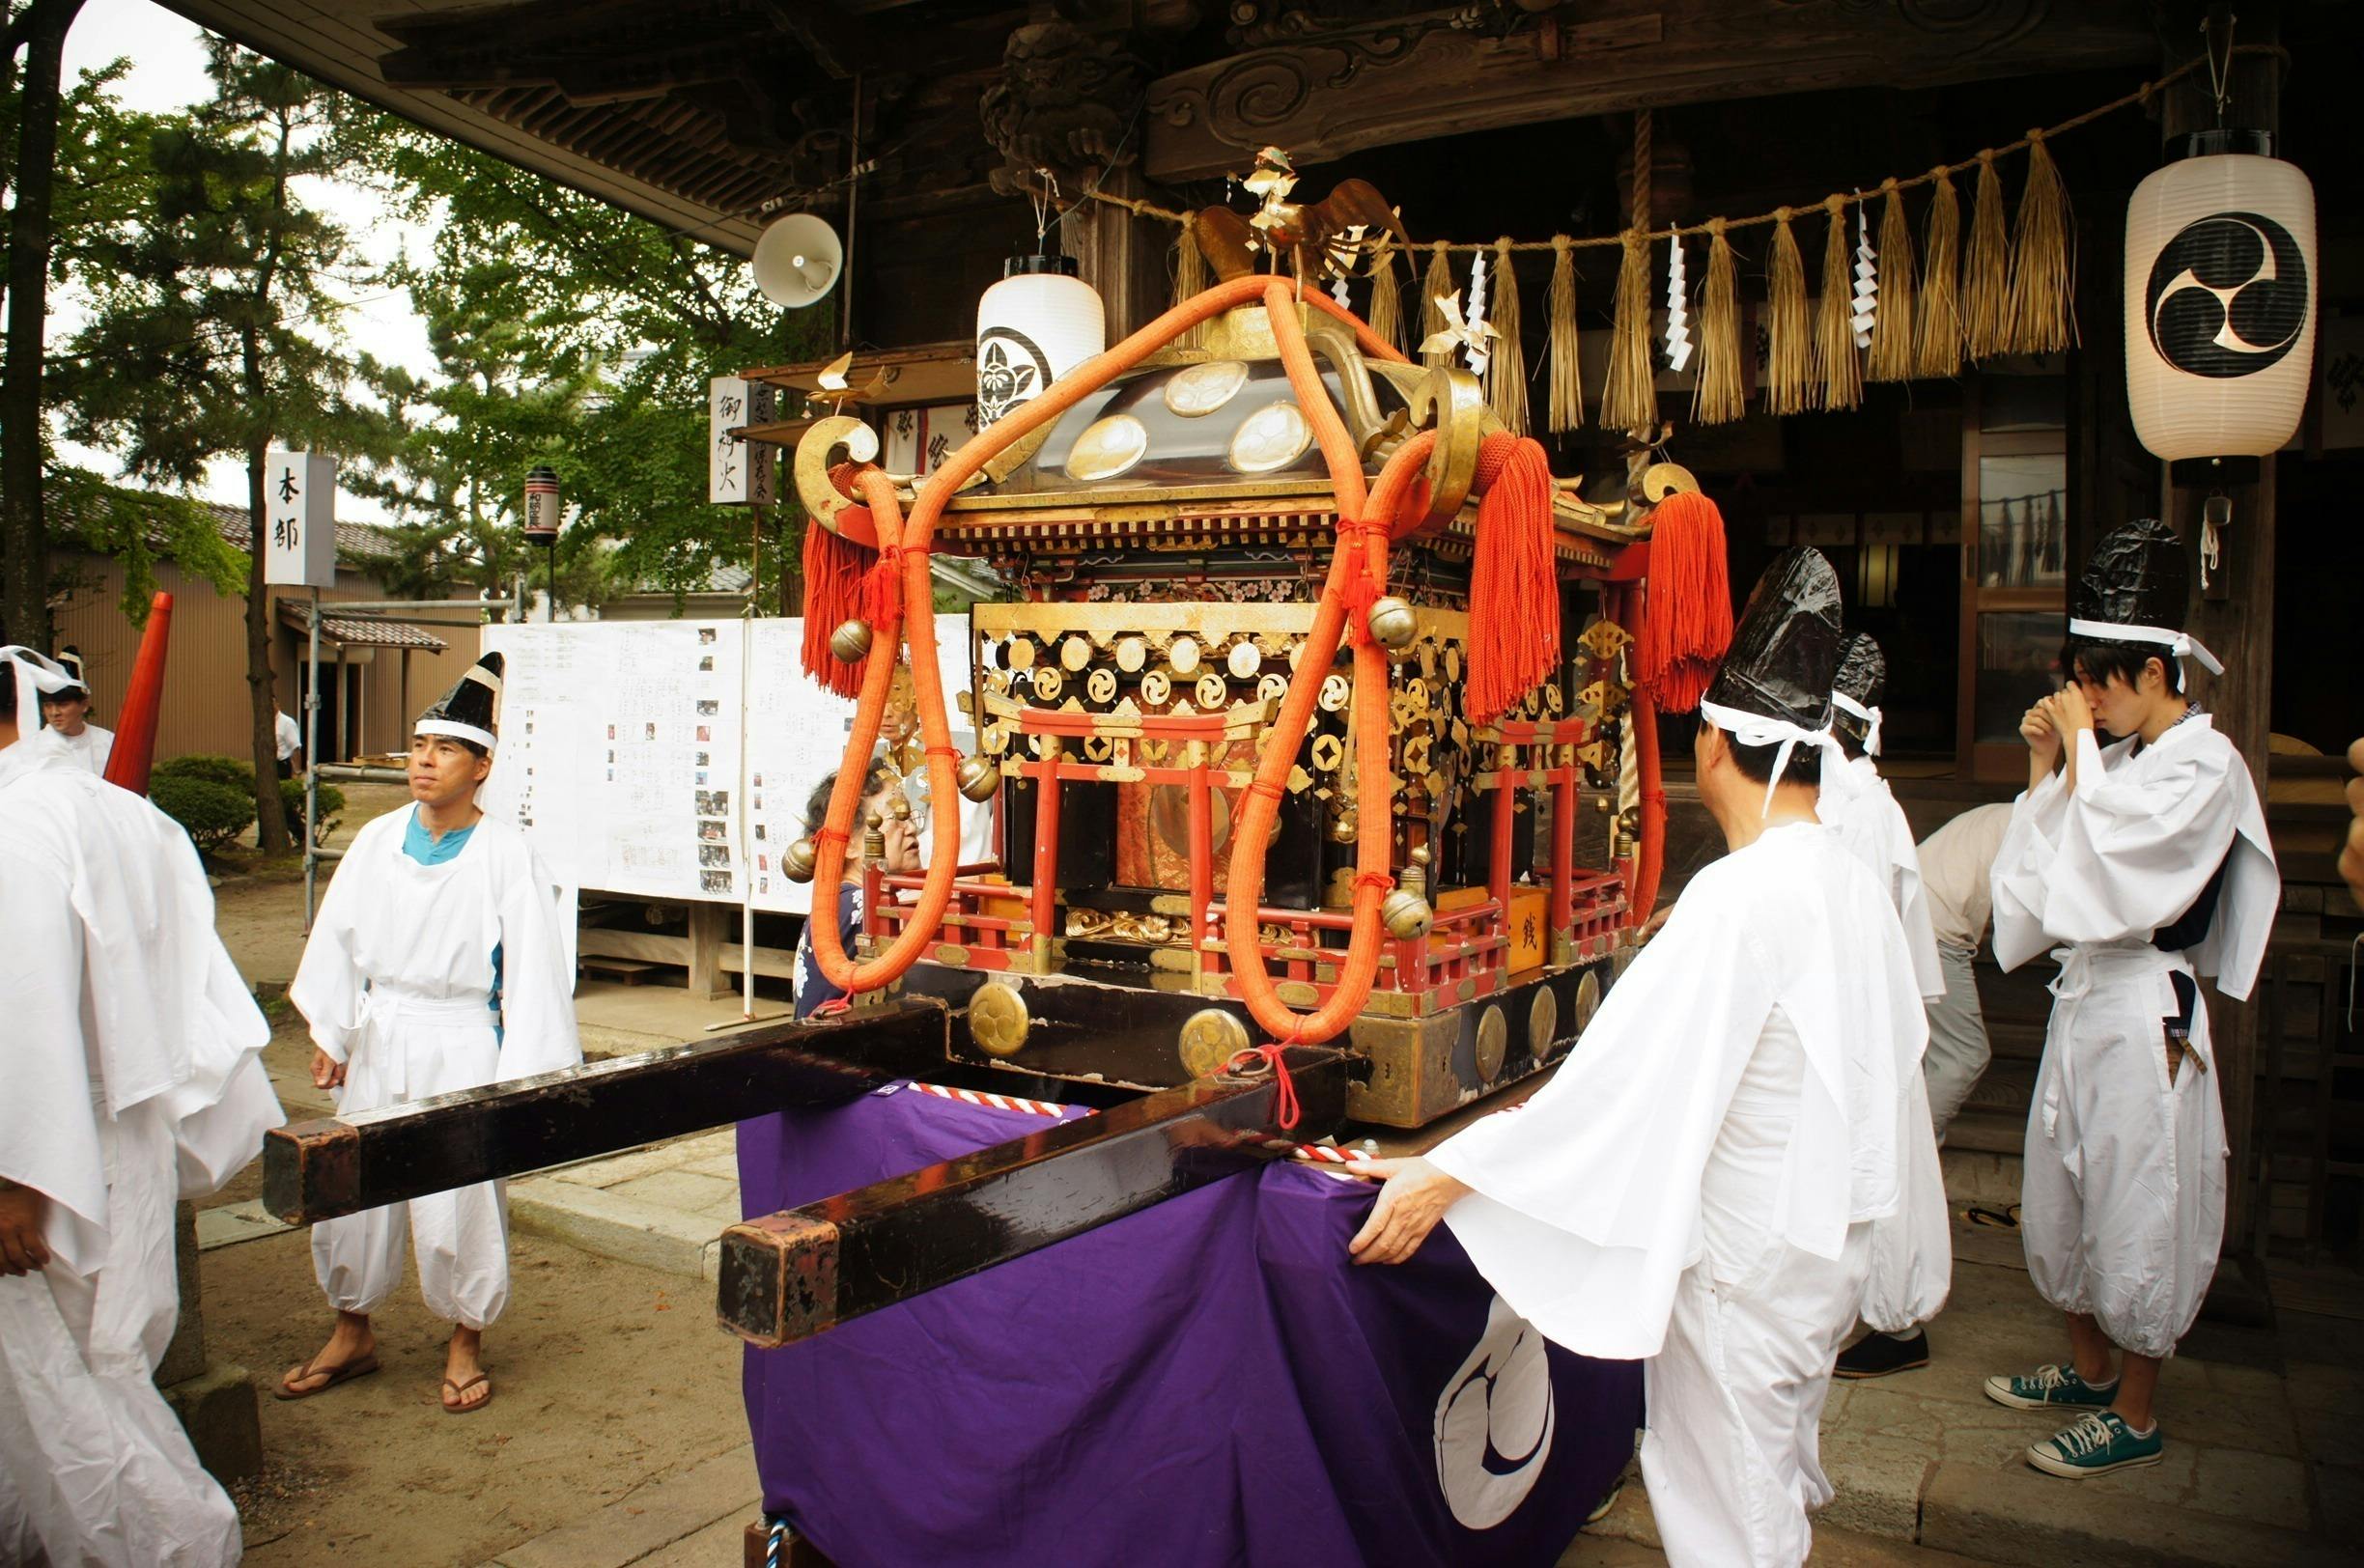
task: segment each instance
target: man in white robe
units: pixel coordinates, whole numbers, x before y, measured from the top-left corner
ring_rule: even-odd
[[[175,1200],[213,1190],[258,1153],[264,1133],[283,1120],[258,1056],[269,1030],[214,932],[211,892],[186,834],[140,797],[106,784],[29,736],[39,688],[67,683],[66,671],[20,649],[0,650],[0,975],[10,1018],[0,1039],[0,1561],[119,1568],[236,1563],[241,1540],[232,1501],[208,1474],[153,1380],[180,1310],[172,1222]]]
[[[42,741],[94,775],[103,776],[111,754],[114,733],[89,720],[93,700],[82,657],[71,647],[62,650],[57,661],[70,679],[68,684],[41,695]]]
[[[2031,1466],[2073,1479],[2160,1461],[2165,1442],[2153,1412],[2160,1366],[2195,1320],[2215,1269],[2224,1221],[2227,1144],[2208,1022],[2195,977],[2213,974],[2226,996],[2244,997],[2253,984],[2281,897],[2278,874],[2254,782],[2239,753],[2184,694],[2180,660],[2216,661],[2180,630],[2189,598],[2182,545],[2165,525],[2146,518],[2103,538],[2074,593],[2064,662],[2074,680],[2024,717],[2032,766],[1993,872],[1995,955],[2008,970],[2049,949],[2061,967],[2026,1136],[2021,1227],[2032,1283],[2068,1320],[2069,1361],[1986,1381],[1988,1396],[2012,1408],[2088,1413],[2026,1453]],[[2122,739],[2104,749],[2096,725]]]
[[[1752,598],[1707,701],[1695,749],[1700,791],[1731,852],[1697,875],[1662,930],[1637,957],[1552,1080],[1522,1106],[1481,1120],[1417,1160],[1372,1163],[1388,1184],[1353,1248],[1360,1262],[1403,1261],[1442,1218],[1506,1304],[1551,1340],[1591,1357],[1647,1359],[1643,1472],[1670,1562],[1724,1568],[1802,1563],[1811,1544],[1808,1515],[1833,1495],[1818,1463],[1817,1431],[1834,1356],[1855,1318],[1870,1270],[1870,1225],[1900,1202],[1903,1085],[1922,1050],[1922,1015],[1901,930],[1881,883],[1814,814],[1839,641],[1837,581],[1817,553],[1801,550],[1777,561]]]
[[[338,865],[289,994],[312,1029],[315,1082],[340,1088],[341,1116],[578,1065],[581,1055],[573,1003],[573,904],[518,828],[484,815],[473,802],[491,768],[501,656],[490,654],[416,723],[408,769],[414,805],[365,824]],[[369,1319],[401,1280],[406,1231],[417,1255],[422,1295],[435,1315],[453,1323],[440,1401],[452,1414],[479,1411],[492,1394],[482,1358],[482,1332],[505,1308],[510,1281],[504,1185],[493,1181],[318,1222],[312,1236],[316,1276],[339,1318],[325,1346],[280,1380],[278,1398],[305,1398],[378,1369],[377,1344]]]
[[[1844,765],[1826,769],[1816,812],[1880,881],[1900,918],[1919,993],[1928,1006],[1944,999],[1946,984],[1910,825],[1878,770],[1886,660],[1874,638],[1858,633],[1843,653],[1832,694],[1834,737]],[[1937,1314],[1951,1290],[1950,1218],[1922,1061],[1905,1076],[1905,1096],[1899,1146],[1906,1153],[1904,1200],[1895,1214],[1874,1222],[1871,1234],[1872,1268],[1861,1317],[1874,1331],[1841,1356],[1835,1376],[1865,1376],[1860,1364],[1872,1359],[1882,1374],[1927,1365],[1927,1335],[1917,1327]]]

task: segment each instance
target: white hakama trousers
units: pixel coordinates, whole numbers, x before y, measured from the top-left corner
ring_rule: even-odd
[[[173,1231],[176,1153],[172,1126],[153,1099],[98,1123],[108,1186],[106,1251],[96,1274],[77,1274],[57,1257],[39,1274],[0,1277],[0,1562],[76,1568],[214,1568],[239,1562],[242,1549],[239,1522],[229,1496],[202,1468],[183,1428],[153,1383],[155,1369],[170,1340],[179,1309]]]
[[[2026,1135],[2021,1228],[2031,1278],[2042,1299],[2068,1312],[2091,1314],[2113,1344],[2137,1354],[2164,1359],[2195,1321],[2216,1265],[2225,1218],[2227,1144],[2205,1005],[2195,1007],[2190,1038],[2199,1059],[2184,1058],[2170,1080],[2162,1022],[2179,1011],[2170,973],[2191,973],[2187,961],[2143,944],[2071,947],[2054,953],[2062,966]]]
[[[417,1256],[422,1297],[436,1317],[479,1330],[499,1317],[509,1291],[508,1228],[503,1183],[492,1182],[431,1194],[316,1223],[311,1234],[316,1275],[331,1304],[341,1312],[375,1313],[401,1281],[406,1230]],[[372,990],[351,1056],[337,1110],[344,1117],[493,1082],[498,1076],[499,1047],[487,995],[421,999]]]
[[[1685,1568],[1794,1568],[1805,1561],[1812,1540],[1807,1516],[1834,1495],[1818,1462],[1818,1429],[1836,1356],[1854,1324],[1870,1269],[1869,1222],[1851,1225],[1841,1258],[1834,1262],[1780,1244],[1779,1257],[1761,1282],[1741,1286],[1715,1284],[1704,1262],[1685,1270],[1677,1284],[1663,1348],[1646,1363],[1646,1427],[1640,1455],[1643,1474],[1670,1563]]]

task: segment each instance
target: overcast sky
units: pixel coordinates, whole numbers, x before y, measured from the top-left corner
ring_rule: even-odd
[[[115,89],[127,107],[167,112],[211,97],[202,31],[192,23],[148,0],[87,0],[66,40],[65,66],[69,82],[118,58],[128,58],[133,68]],[[405,294],[379,286],[342,290],[350,307],[340,322],[345,347],[426,374],[435,368],[423,327]],[[367,272],[394,260],[407,244],[413,255],[424,255],[429,232],[392,219],[373,193],[359,187],[330,181],[303,181],[298,185],[299,200],[338,220],[355,239]],[[234,460],[213,463],[200,491],[210,499],[240,504],[246,499],[243,463]],[[78,299],[52,294],[48,340],[56,346],[86,319]],[[64,454],[113,478],[121,467],[109,455],[65,444]],[[373,504],[341,494],[339,516],[365,520],[383,516]]]

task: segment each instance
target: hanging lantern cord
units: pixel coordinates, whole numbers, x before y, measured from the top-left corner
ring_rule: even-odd
[[[2206,42],[2207,60],[2214,104],[2216,128],[2222,131],[2226,126],[2230,97],[2230,64],[2233,53],[2234,34],[2238,16],[2221,6],[2212,7],[2201,25]]]

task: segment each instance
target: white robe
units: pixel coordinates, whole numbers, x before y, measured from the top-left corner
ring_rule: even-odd
[[[40,741],[92,774],[102,777],[108,763],[115,736],[113,731],[87,721],[80,735],[69,736],[53,728],[43,728],[40,733]]]
[[[1950,1292],[1952,1259],[1949,1213],[1921,1054],[1917,1050],[1905,1079],[1898,1146],[1905,1151],[1904,1199],[1895,1214],[1873,1222],[1870,1234],[1870,1277],[1861,1316],[1873,1329],[1897,1333],[1936,1316]],[[1888,891],[1900,922],[1923,1000],[1942,1001],[1948,990],[1910,826],[1872,758],[1858,755],[1836,777],[1827,772],[1817,812]]]
[[[2279,903],[2279,878],[2254,783],[2238,752],[2202,714],[2176,725],[2137,755],[2131,738],[2103,749],[2090,730],[2078,735],[2076,792],[2058,773],[2019,798],[1993,874],[1995,951],[2006,970],[2051,947],[2062,966],[2027,1132],[2021,1229],[2032,1279],[2044,1299],[2067,1311],[2092,1313],[2113,1342],[2139,1355],[2166,1358],[2195,1319],[2215,1267],[2224,1220],[2227,1143],[2205,1004],[2194,1008],[2188,1058],[2170,1077],[2162,1021],[2179,1013],[2171,974],[2215,975],[2224,994],[2243,998],[2253,984]],[[2150,938],[2191,908],[2221,863],[2226,873],[2206,937],[2186,953],[2161,953]]]
[[[1901,932],[1881,886],[1829,828],[1799,824],[1776,828],[1696,876],[1663,930],[1638,956],[1549,1084],[1520,1107],[1483,1119],[1429,1152],[1432,1162],[1475,1190],[1447,1212],[1447,1223],[1502,1298],[1549,1338],[1584,1355],[1651,1359],[1644,1472],[1671,1558],[1677,1562],[1795,1564],[1807,1551],[1806,1512],[1830,1495],[1815,1457],[1815,1430],[1833,1359],[1863,1298],[1870,1221],[1893,1213],[1901,1199],[1901,1097],[1919,1059],[1926,1028]]]
[[[389,1106],[577,1065],[582,1058],[572,1000],[572,905],[518,828],[490,817],[480,820],[458,855],[436,866],[421,865],[402,850],[414,806],[365,824],[349,849],[323,903],[290,993],[320,1049],[349,1068],[337,1109],[348,1120]],[[419,1259],[422,1294],[436,1316],[480,1330],[500,1314],[508,1290],[507,1226],[501,1183],[485,1183],[321,1222],[312,1229],[316,1273],[332,1304],[344,1311],[373,1312],[400,1280],[406,1225]],[[493,1011],[493,953],[500,952],[500,1009]]]
[[[102,783],[53,748],[21,742],[0,751],[0,992],[8,999],[6,1094],[0,1094],[0,1175],[44,1194],[50,1264],[37,1275],[0,1278],[0,1558],[121,1565],[236,1563],[241,1552],[237,1518],[228,1498],[207,1473],[152,1379],[179,1316],[171,1212],[176,1198],[210,1191],[258,1153],[264,1132],[283,1119],[257,1056],[269,1030],[214,933],[212,895],[186,834],[141,798]]]

